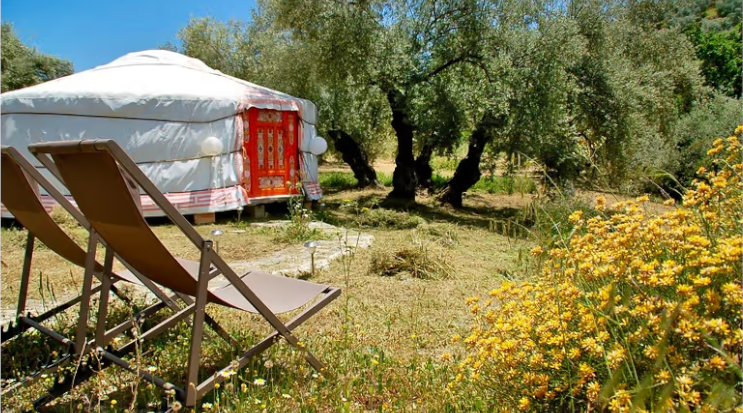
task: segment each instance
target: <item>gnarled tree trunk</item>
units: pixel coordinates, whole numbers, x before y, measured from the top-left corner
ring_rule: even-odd
[[[381,186],[377,178],[376,172],[369,162],[366,152],[358,144],[349,134],[342,130],[332,130],[327,133],[333,143],[336,150],[341,154],[343,161],[347,163],[353,171],[354,175],[358,182],[358,187],[364,187],[372,185]]]
[[[396,157],[396,167],[393,174],[393,191],[388,195],[388,199],[407,201],[415,201],[415,195],[417,184],[415,162],[415,158],[413,152],[413,136],[414,128],[408,115],[406,97],[401,91],[393,87],[387,89],[386,93],[392,112],[392,120],[391,125],[396,134],[398,146],[398,153]]]
[[[456,208],[461,208],[463,193],[477,183],[481,177],[481,172],[479,167],[482,155],[487,144],[492,140],[493,136],[490,129],[494,127],[502,127],[505,123],[507,117],[501,116],[494,118],[491,114],[486,114],[480,121],[470,137],[467,155],[460,162],[451,180],[448,181],[438,198],[440,202],[449,204]]]
[[[426,189],[430,192],[434,190],[434,186],[432,178],[433,170],[430,164],[431,158],[433,153],[434,145],[427,141],[424,145],[415,161],[416,174],[418,185],[422,188]]]

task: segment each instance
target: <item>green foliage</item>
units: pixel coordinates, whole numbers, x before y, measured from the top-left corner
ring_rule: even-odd
[[[338,42],[347,43],[360,35],[348,33],[345,28],[335,24],[332,31],[317,32],[327,41],[307,42],[285,30],[280,22],[293,17],[283,12],[280,5],[267,2],[260,4],[250,24],[238,21],[222,22],[209,18],[194,18],[178,34],[179,44],[167,44],[161,47],[192,56],[225,73],[242,79],[313,101],[322,115],[318,119],[318,132],[327,136],[329,130],[342,129],[353,137],[366,152],[371,161],[385,151],[385,145],[380,144],[388,139],[390,131],[385,98],[379,91],[356,79],[347,60],[337,53]],[[330,151],[335,151],[331,144]]]
[[[494,176],[481,178],[470,190],[474,192],[486,192],[492,194],[511,194],[515,193],[526,194],[533,194],[538,190],[535,181],[531,178],[520,176]]]
[[[675,128],[674,133],[678,154],[673,158],[669,159],[664,168],[664,172],[669,173],[684,187],[689,187],[692,181],[696,176],[696,172],[700,166],[709,166],[707,151],[717,137],[723,136],[731,130],[734,130],[741,121],[741,100],[717,94],[712,95],[696,103],[690,112],[679,120]],[[670,182],[668,186],[675,187]]]
[[[741,55],[741,38],[742,34],[741,21],[741,0],[724,0],[713,2],[705,0],[698,0],[687,7],[683,7],[678,10],[672,21],[684,31],[695,46],[697,58],[701,61],[701,71],[707,85],[729,96],[740,98],[743,85],[741,74],[743,70],[743,59]]]
[[[232,76],[248,80],[256,76],[258,66],[254,56],[258,54],[258,49],[251,41],[251,26],[244,22],[232,20],[225,22],[221,22],[209,17],[203,18],[191,18],[188,25],[181,29],[178,33],[178,38],[181,46],[171,43],[165,44],[162,48],[182,53],[200,60],[212,67]]]
[[[11,23],[5,22],[2,26],[2,48],[0,52],[1,82],[1,91],[5,92],[36,85],[60,77],[69,75],[74,72],[72,63],[40,52],[23,44],[15,34]]]
[[[720,32],[699,32],[696,36],[695,40],[698,58],[702,61],[701,69],[708,85],[719,90],[727,95],[740,98],[743,85],[741,74],[743,70],[743,61],[741,43],[741,24],[739,23],[734,29]]]
[[[535,193],[537,189],[535,181],[529,177],[519,176],[491,176],[482,178],[469,190],[473,192],[484,192],[492,194],[510,194],[514,193],[527,194]],[[339,191],[355,188],[358,183],[351,172],[332,171],[320,173],[319,181],[321,186],[324,190]],[[433,173],[432,180],[435,188],[441,188],[448,182],[449,177]],[[379,182],[383,185],[387,186],[391,185],[392,180],[392,176],[378,171],[377,175]]]
[[[541,164],[550,180],[561,185],[579,177],[613,187],[627,186],[627,182],[658,176],[656,171],[674,169],[669,164],[685,158],[686,144],[680,144],[675,132],[692,109],[700,117],[707,91],[703,82],[733,96],[740,91],[740,19],[735,10],[739,0],[723,0],[710,6],[706,1],[611,2],[591,0],[529,2],[518,0],[503,2],[408,2],[401,0],[347,3],[324,0],[299,3],[287,0],[263,0],[248,23],[194,18],[179,34],[180,44],[166,46],[189,54],[226,73],[312,100],[319,105],[319,133],[342,128],[365,150],[371,159],[389,151],[395,134],[390,125],[394,99],[413,130],[415,151],[423,155],[453,154],[471,134],[481,119],[505,119],[488,127],[489,153],[521,153]],[[325,177],[328,187],[349,188],[352,182],[338,175]],[[687,122],[682,127],[693,135],[693,125]],[[437,168],[456,169],[451,165],[433,164]]]
[[[319,183],[323,190],[330,190],[337,191],[349,189],[356,187],[358,183],[353,174],[349,172],[342,172],[334,171],[332,172],[323,172],[319,174]]]

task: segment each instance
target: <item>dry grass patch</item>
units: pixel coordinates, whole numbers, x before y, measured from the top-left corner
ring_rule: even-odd
[[[423,238],[418,234],[414,234],[409,237],[406,237],[402,243],[395,245],[374,247],[371,257],[369,273],[385,276],[398,276],[404,278],[406,274],[415,278],[436,280],[449,278],[453,274],[453,269],[449,263],[451,257],[448,250]]]

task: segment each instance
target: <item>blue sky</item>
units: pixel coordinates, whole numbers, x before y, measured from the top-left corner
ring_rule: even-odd
[[[12,22],[16,33],[25,44],[37,48],[41,51],[73,62],[76,71],[82,71],[111,61],[129,52],[153,49],[169,41],[175,41],[178,30],[187,24],[190,18],[209,16],[225,21],[230,19],[249,20],[255,0],[67,0],[7,0],[2,2],[0,15],[3,22]]]

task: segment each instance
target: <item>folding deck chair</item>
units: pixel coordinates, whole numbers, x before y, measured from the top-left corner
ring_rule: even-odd
[[[25,314],[35,240],[39,240],[61,257],[78,266],[85,268],[89,259],[88,254],[69,237],[53,220],[42,204],[39,195],[39,184],[85,228],[90,230],[90,225],[80,212],[31,164],[14,148],[2,147],[1,160],[1,183],[3,190],[2,203],[28,231],[15,323],[12,322],[0,332],[0,342],[4,343],[29,329],[34,328],[45,334],[53,336],[64,343],[81,349],[85,334],[89,304],[82,294],[39,315],[33,316],[29,313]],[[134,319],[141,319],[155,313],[167,305],[175,311],[181,310],[175,302],[149,280],[131,271],[113,273],[111,269],[113,258],[112,251],[108,250],[106,256],[105,267],[98,263],[93,254],[91,262],[93,266],[92,275],[102,282],[106,279],[103,274],[108,273],[111,280],[110,291],[125,301],[130,301],[112,284],[121,281],[147,286],[162,300],[135,315]],[[81,306],[81,317],[78,321],[77,331],[78,339],[73,342],[40,324],[74,306],[79,302]],[[6,388],[0,394],[4,394],[21,386],[29,383],[43,373],[52,373],[67,363],[71,354],[67,354],[24,380]],[[87,281],[84,288],[89,296],[103,291],[101,298],[102,304],[108,300],[108,290],[103,289],[105,282],[93,288],[92,279]],[[120,324],[115,331],[123,331],[131,322]]]
[[[189,305],[140,336],[141,341],[150,339],[165,331],[176,323],[193,315],[192,335],[185,390],[145,371],[139,370],[120,358],[116,352],[99,349],[99,355],[161,387],[175,391],[175,396],[190,408],[217,384],[225,380],[226,375],[220,374],[234,367],[241,368],[252,358],[271,346],[280,337],[301,351],[313,368],[321,370],[323,365],[308,351],[300,346],[292,331],[340,295],[341,289],[253,270],[239,277],[212,248],[212,242],[203,238],[165,197],[118,145],[113,140],[85,140],[34,144],[28,148],[48,169],[57,171],[91,225],[90,249],[95,249],[98,240],[102,240],[135,270],[154,282],[181,294],[196,297],[195,303]],[[276,330],[255,346],[245,351],[234,363],[200,383],[198,375],[206,303],[213,303],[261,315]],[[136,204],[132,183],[138,185],[201,252],[199,265],[184,265],[169,252],[148,226]],[[231,284],[210,290],[207,283],[221,273]],[[275,315],[298,309],[312,303],[286,324]],[[125,351],[136,342],[131,342],[120,349]],[[91,263],[85,273],[92,271]],[[110,336],[106,332],[103,342]]]

